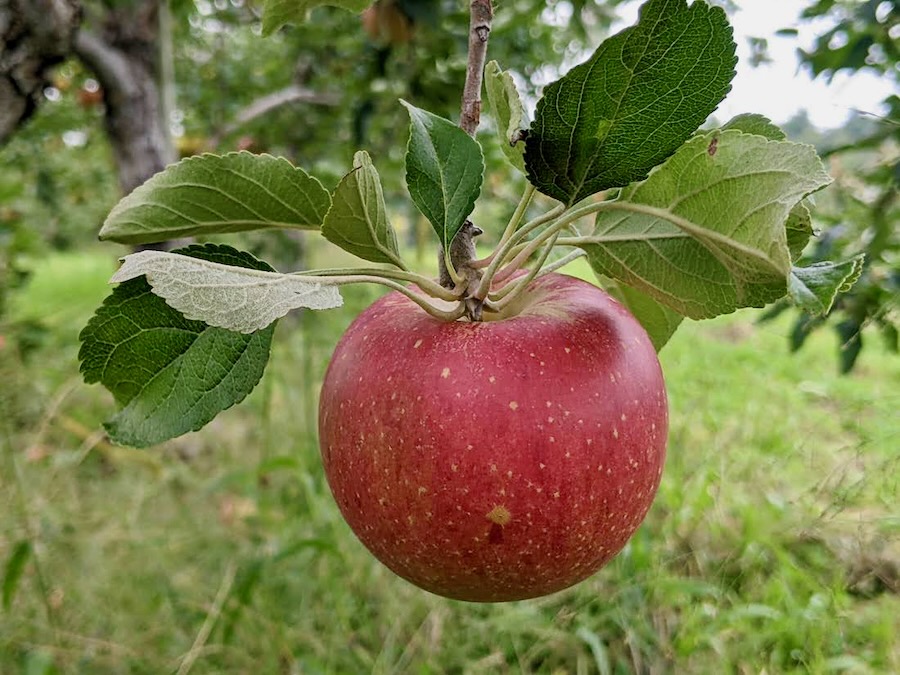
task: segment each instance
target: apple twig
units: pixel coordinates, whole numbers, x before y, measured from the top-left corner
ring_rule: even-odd
[[[480,122],[481,106],[481,94],[488,39],[490,33],[493,16],[493,10],[491,0],[471,0],[470,7],[470,22],[466,79],[463,91],[461,113],[459,126],[473,138]]]

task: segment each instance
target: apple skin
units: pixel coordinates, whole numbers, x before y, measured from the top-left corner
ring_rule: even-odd
[[[389,293],[361,314],[347,330],[334,352],[321,391],[319,414],[320,445],[327,479],[342,514],[362,543],[393,572],[427,591],[450,598],[483,602],[519,600],[553,593],[587,578],[619,552],[645,517],[658,488],[664,462],[667,433],[667,402],[662,372],[652,343],[636,319],[602,290],[586,282],[560,274],[547,274],[532,282],[513,316],[494,321],[445,323],[432,318],[400,293]]]

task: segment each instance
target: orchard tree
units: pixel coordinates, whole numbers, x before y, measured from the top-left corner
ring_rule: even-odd
[[[381,158],[360,150],[334,189],[283,158],[245,152],[191,157],[165,169],[120,201],[106,219],[100,238],[131,245],[252,230],[310,230],[366,262],[361,267],[280,272],[246,252],[221,244],[194,245],[174,252],[144,251],[128,255],[112,280],[117,286],[82,332],[81,369],[86,381],[103,383],[121,407],[105,426],[113,441],[144,448],[199,428],[247,395],[263,375],[276,321],[292,309],[326,310],[341,305],[341,286],[378,283],[392,291],[361,314],[340,340],[323,383],[319,414],[320,449],[330,486],[347,521],[365,545],[396,573],[435,593],[475,601],[513,600],[554,592],[586,578],[614,556],[640,524],[660,483],[668,416],[658,352],[684,319],[704,319],[786,298],[807,311],[828,311],[836,293],[859,277],[861,258],[804,267],[795,264],[813,232],[806,198],[831,182],[813,147],[786,141],[781,130],[760,115],[742,114],[718,129],[698,130],[728,93],[737,57],[726,13],[699,0],[647,0],[636,24],[603,41],[589,58],[545,87],[530,124],[514,78],[486,53],[495,18],[490,0],[472,0],[459,124],[404,100],[396,105],[410,120],[404,173],[411,201],[433,227],[440,248],[434,277],[419,274],[406,262],[390,217],[376,163]],[[484,146],[493,144],[528,181],[518,202],[508,204],[506,227],[471,220],[485,179]],[[315,2],[268,0],[262,30],[270,35],[287,22],[301,22]],[[584,256],[606,291],[556,271]],[[489,256],[477,257],[473,239],[491,230],[499,241]],[[484,90],[495,134],[477,139]],[[366,10],[366,0],[334,0],[355,11]]]
[[[0,8],[1,25],[6,26],[1,74],[0,108],[15,112],[0,119],[0,142],[4,141],[34,113],[42,99],[44,89],[52,84],[53,67],[66,58],[76,55],[95,76],[101,89],[96,92],[104,101],[104,124],[115,159],[120,187],[126,194],[173,161],[175,157],[170,137],[165,93],[168,56],[171,52],[168,4],[159,0],[107,0],[83,4],[77,0],[7,0]]]

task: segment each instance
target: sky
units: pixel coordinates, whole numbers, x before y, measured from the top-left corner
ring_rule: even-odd
[[[715,114],[718,119],[726,120],[739,113],[752,112],[762,113],[777,123],[784,123],[802,108],[807,109],[812,122],[819,128],[839,128],[854,110],[877,114],[885,112],[879,103],[893,92],[892,83],[876,74],[863,72],[852,75],[839,72],[829,84],[824,76],[813,81],[805,69],[800,70],[796,52],[797,47],[810,47],[822,26],[798,21],[798,16],[809,0],[738,0],[740,9],[729,16],[734,28],[739,60],[731,92]],[[754,68],[750,63],[749,40],[750,36],[768,38],[768,50],[773,62]],[[624,6],[620,10],[621,22],[614,30],[633,24],[637,20],[638,1]],[[797,28],[800,35],[793,37],[776,37],[775,32],[783,28]]]

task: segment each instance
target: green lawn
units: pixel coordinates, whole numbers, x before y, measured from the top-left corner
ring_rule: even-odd
[[[897,507],[900,466],[900,361],[872,339],[852,376],[838,376],[832,334],[815,335],[798,355],[787,354],[787,322],[754,325],[754,312],[684,326],[661,354],[672,404],[669,457],[658,499],[638,534],[609,566],[584,583],[548,598],[511,604],[473,605],[434,597],[393,576],[364,550],[341,519],[324,482],[314,435],[316,393],[327,359],[353,312],[371,301],[376,292],[354,288],[346,293],[348,310],[298,315],[280,324],[272,361],[263,382],[244,404],[224,414],[203,431],[143,452],[108,446],[96,430],[113,409],[111,397],[77,379],[76,335],[103,294],[114,260],[110,254],[53,257],[38,265],[32,284],[13,303],[17,319],[43,320],[49,328],[23,365],[12,357],[9,339],[0,350],[3,461],[0,465],[0,571],[6,607],[0,607],[0,673],[728,673],[900,673],[900,514]],[[19,578],[4,574],[15,549],[32,546]]]

